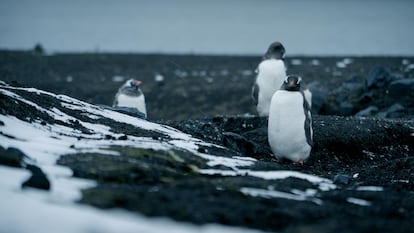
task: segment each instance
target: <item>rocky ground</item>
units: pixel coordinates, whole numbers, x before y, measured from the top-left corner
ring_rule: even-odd
[[[45,55],[34,52],[19,52],[1,51],[0,56],[0,76],[3,81],[68,95],[95,104],[111,105],[116,92],[126,79],[133,78],[143,81],[142,89],[146,97],[149,119],[179,120],[196,119],[221,115],[255,114],[255,109],[250,94],[255,77],[255,73],[260,57],[250,56],[208,56],[186,55],[104,54],[67,54]],[[400,57],[291,57],[287,54],[288,73],[301,75],[313,92],[313,112],[317,114],[350,116],[358,113],[362,116],[399,117],[411,118],[414,114],[413,94],[414,82],[414,58]]]
[[[198,223],[219,223],[232,226],[241,226],[268,231],[297,232],[414,232],[411,221],[414,217],[414,160],[413,83],[413,58],[316,58],[304,57],[287,59],[290,73],[301,74],[307,81],[315,96],[313,124],[315,145],[309,159],[303,166],[273,159],[267,142],[266,119],[254,116],[254,108],[250,99],[250,89],[259,57],[243,57],[128,55],[93,54],[44,56],[37,54],[9,52],[1,52],[0,77],[13,85],[34,87],[73,96],[92,103],[110,104],[113,95],[120,84],[119,80],[131,77],[143,80],[150,121],[171,126],[211,144],[200,144],[195,152],[178,148],[163,151],[116,145],[109,149],[120,153],[120,157],[97,152],[65,154],[56,163],[72,168],[74,176],[98,180],[98,186],[83,190],[80,202],[102,208],[123,208],[150,216],[165,216],[180,221]],[[158,132],[129,126],[107,119],[88,119],[84,112],[65,109],[60,101],[45,95],[12,90],[17,94],[47,109],[55,108],[79,120],[63,123],[25,104],[18,104],[9,96],[1,95],[0,107],[2,116],[11,115],[28,122],[43,122],[42,125],[63,124],[87,134],[92,134],[78,122],[83,121],[106,125],[114,132],[126,136],[116,137],[108,135],[105,140],[128,141],[134,136],[143,136],[161,143],[171,141],[171,137]],[[0,152],[6,159],[0,163],[11,166],[21,166],[24,155],[10,148],[3,148]],[[228,166],[213,163],[199,154],[238,160],[238,165]],[[164,75],[164,82],[154,80],[157,74]]]

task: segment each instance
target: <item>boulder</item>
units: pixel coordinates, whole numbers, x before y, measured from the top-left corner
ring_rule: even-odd
[[[378,107],[374,106],[370,106],[366,108],[362,110],[361,110],[354,115],[356,116],[372,116],[379,110]]]
[[[386,86],[391,80],[392,82],[392,77],[389,71],[386,69],[382,67],[376,67],[370,71],[365,81],[365,88],[368,90],[375,88],[382,88]]]
[[[399,118],[404,116],[405,114],[406,116],[405,112],[406,108],[400,104],[398,103],[396,103],[394,104],[385,110],[378,113],[376,116],[380,117],[389,118]]]
[[[315,114],[319,113],[321,109],[329,95],[329,92],[320,86],[319,82],[315,81],[315,82],[310,83],[307,87],[312,94],[312,113]]]
[[[347,102],[343,102],[339,104],[338,113],[338,115],[345,116],[349,116],[353,114],[354,109],[354,105],[351,103]]]
[[[26,166],[26,169],[31,171],[32,172],[32,176],[22,184],[22,188],[30,187],[33,188],[44,190],[50,190],[50,183],[46,175],[38,166],[32,165],[30,165],[30,164]]]
[[[407,97],[414,97],[414,78],[409,78],[411,79],[406,79],[396,80],[390,83],[389,87],[388,88],[390,96],[398,100],[403,99]]]
[[[22,167],[23,163],[23,159],[28,157],[23,153],[23,152],[16,148],[10,147],[6,149],[0,146],[0,164],[13,167]]]

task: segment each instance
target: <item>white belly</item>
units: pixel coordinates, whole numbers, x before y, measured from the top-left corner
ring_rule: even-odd
[[[258,101],[257,108],[258,114],[261,116],[269,116],[269,110],[271,99],[274,93],[279,90],[282,84],[286,77],[286,69],[282,60],[268,59],[270,60],[265,60],[260,63],[258,69],[258,75],[256,81],[259,87]]]
[[[116,106],[122,107],[126,107],[135,108],[146,115],[147,115],[146,108],[145,99],[144,95],[140,95],[139,97],[133,97],[122,94],[118,94],[120,95],[117,95],[117,104]]]
[[[306,118],[303,106],[303,97],[300,92],[288,92],[290,91],[278,90],[273,96],[270,107],[268,129],[268,140],[273,153],[277,157],[281,157],[296,161],[305,159],[310,155],[311,147],[307,142],[305,131],[305,122]]]

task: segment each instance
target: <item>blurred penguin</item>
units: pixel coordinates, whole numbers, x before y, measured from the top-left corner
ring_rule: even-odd
[[[145,97],[143,93],[140,88],[142,84],[142,82],[134,79],[130,79],[124,83],[119,89],[115,97],[114,104],[113,102],[113,107],[124,107],[136,109],[144,114],[146,119],[147,113],[146,108]]]
[[[259,116],[268,117],[271,99],[274,93],[279,89],[286,77],[286,68],[284,60],[285,50],[284,46],[279,42],[273,42],[269,47],[258,67],[256,70],[257,75],[255,83],[252,89],[252,97],[254,101],[257,106],[257,111]]]

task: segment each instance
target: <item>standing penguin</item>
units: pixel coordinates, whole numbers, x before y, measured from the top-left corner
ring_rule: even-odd
[[[124,107],[136,109],[141,112],[145,115],[144,118],[146,118],[147,113],[146,108],[145,97],[140,88],[142,82],[134,79],[129,79],[120,87],[116,95],[114,100],[113,107]]]
[[[277,158],[286,158],[297,163],[303,164],[304,160],[308,158],[313,144],[313,135],[311,113],[310,108],[310,104],[306,98],[303,89],[301,86],[301,77],[294,75],[288,75],[279,90],[275,92],[272,98],[270,106],[268,128],[268,140],[272,151]]]
[[[254,101],[257,106],[257,111],[259,116],[268,116],[271,99],[273,95],[279,88],[282,84],[286,76],[286,67],[283,58],[284,58],[285,50],[284,46],[279,42],[275,42],[270,45],[261,62],[256,70],[257,74],[255,83],[252,89],[252,96]]]

